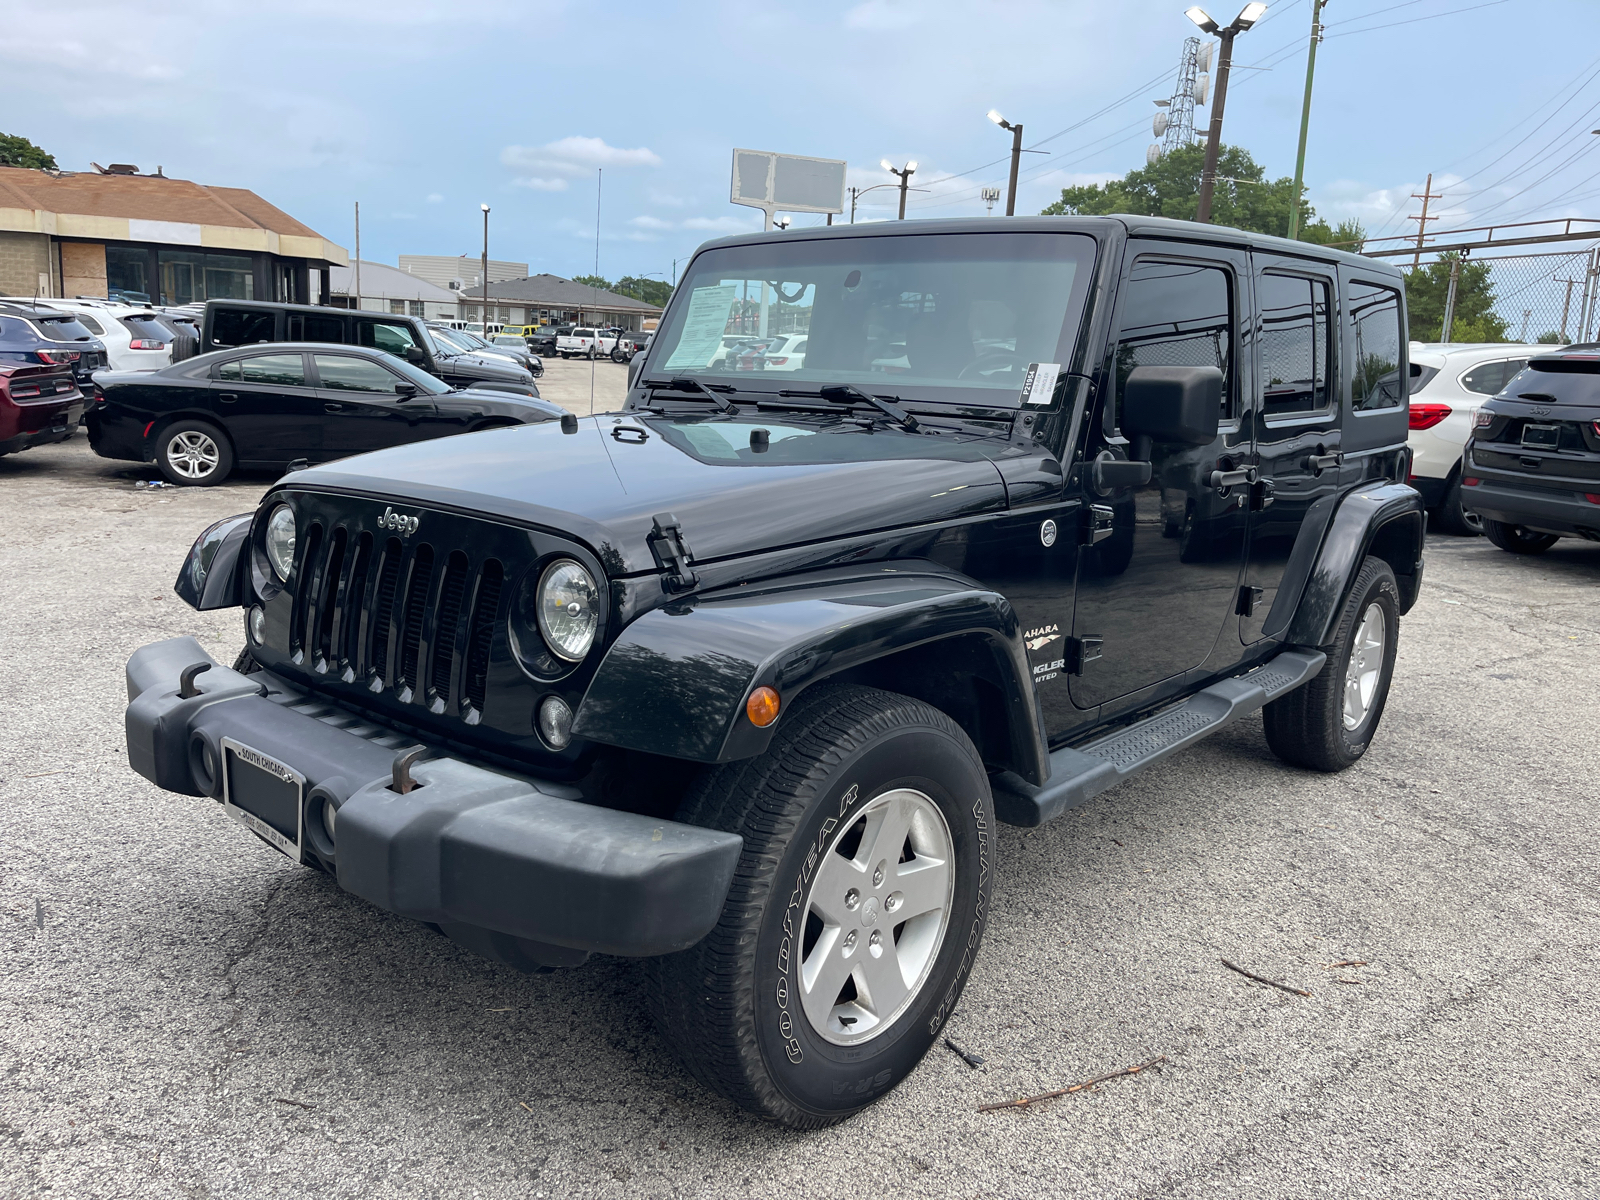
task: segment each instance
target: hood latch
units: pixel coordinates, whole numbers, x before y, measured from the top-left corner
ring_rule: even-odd
[[[660,513],[653,516],[653,529],[649,539],[651,549],[666,572],[662,583],[668,592],[683,592],[698,585],[698,577],[689,565],[692,553],[683,535],[681,525],[673,513]]]

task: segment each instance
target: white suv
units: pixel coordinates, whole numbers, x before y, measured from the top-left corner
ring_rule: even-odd
[[[149,307],[95,299],[50,299],[41,302],[56,310],[70,312],[106,346],[108,369],[120,371],[154,371],[172,364],[171,333]]]
[[[1478,534],[1482,528],[1478,516],[1462,509],[1459,485],[1461,457],[1478,408],[1484,400],[1499,393],[1514,375],[1524,367],[1529,356],[1554,349],[1553,345],[1410,343],[1411,382],[1409,447],[1413,456],[1410,482],[1421,494],[1434,527],[1451,533]]]

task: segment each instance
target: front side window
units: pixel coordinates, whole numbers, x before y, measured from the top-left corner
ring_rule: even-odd
[[[1352,404],[1355,411],[1375,411],[1399,407],[1406,399],[1409,386],[1401,386],[1400,369],[1405,333],[1401,326],[1400,293],[1392,288],[1356,282],[1350,286],[1349,299],[1354,345],[1352,387]]]
[[[249,383],[302,387],[307,385],[302,354],[284,354],[262,355],[241,360],[242,381]]]
[[[410,327],[406,325],[370,321],[361,323],[359,340],[360,344],[389,352],[398,356],[403,356],[406,350],[416,344]]]
[[[1268,416],[1302,414],[1324,410],[1331,402],[1330,285],[1322,280],[1266,272],[1258,278],[1257,293],[1262,325],[1260,341],[1264,414]]]
[[[1137,261],[1123,287],[1121,328],[1116,351],[1117,398],[1119,403],[1128,375],[1138,366],[1216,366],[1224,375],[1222,415],[1226,419],[1233,411],[1233,290],[1231,273],[1218,266],[1191,261],[1147,258]]]
[[[376,362],[344,355],[319,355],[313,356],[321,387],[334,390],[386,393],[393,394],[395,390],[396,376]]]

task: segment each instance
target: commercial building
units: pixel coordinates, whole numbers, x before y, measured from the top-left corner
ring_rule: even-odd
[[[652,329],[662,310],[645,302],[549,274],[491,282],[488,296],[489,320],[518,324],[566,324],[616,326],[628,330]],[[471,322],[481,318],[485,289],[473,285],[461,290],[462,316]]]
[[[0,295],[121,297],[141,302],[175,305],[203,302],[208,299],[268,299],[302,303],[328,303],[330,268],[347,264],[347,252],[247,189],[208,186],[155,174],[139,174],[136,167],[119,164],[86,173],[0,167]]]
[[[360,309],[434,320],[451,320],[459,317],[458,293],[392,266],[361,259],[360,266]],[[330,272],[331,304],[336,307],[354,308],[357,283],[353,262],[349,267],[333,267]]]
[[[483,267],[481,257],[465,256],[444,256],[400,255],[399,269],[437,286],[455,291],[482,283]],[[526,277],[529,273],[529,264],[491,259],[488,263],[489,282],[494,283],[499,281]]]

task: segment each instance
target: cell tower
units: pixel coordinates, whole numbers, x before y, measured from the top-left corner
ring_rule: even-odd
[[[1203,106],[1208,102],[1210,81],[1209,73],[1215,44],[1208,41],[1203,48],[1200,38],[1189,38],[1184,41],[1183,52],[1174,92],[1169,99],[1154,101],[1159,109],[1153,120],[1153,135],[1161,140],[1152,144],[1147,151],[1147,162],[1154,163],[1162,154],[1194,144],[1194,111],[1196,106]]]

